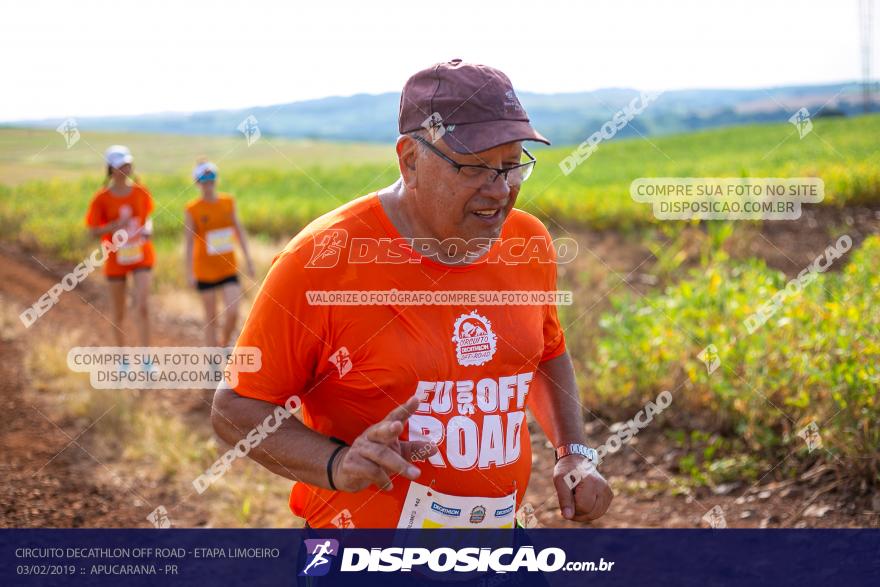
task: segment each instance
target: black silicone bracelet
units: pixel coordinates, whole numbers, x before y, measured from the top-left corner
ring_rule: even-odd
[[[332,471],[332,467],[336,457],[340,451],[348,446],[341,440],[334,437],[329,438],[335,442],[339,444],[339,445],[334,451],[328,461],[327,466],[327,475],[330,487],[332,490],[336,491],[337,489],[333,481]]]

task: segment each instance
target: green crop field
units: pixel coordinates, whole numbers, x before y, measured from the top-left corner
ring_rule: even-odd
[[[65,149],[62,137],[51,131],[0,130],[0,220],[5,237],[35,242],[62,257],[76,258],[86,243],[81,221],[89,199],[102,181],[102,151],[111,143],[129,144],[136,157],[136,171],[155,197],[158,211],[155,217],[157,240],[180,237],[183,204],[197,193],[189,179],[189,170],[198,155],[206,155],[221,165],[221,189],[236,196],[244,223],[251,231],[275,238],[288,238],[314,217],[362,194],[388,184],[398,176],[392,145],[339,144],[264,138],[248,147],[242,138],[87,133],[70,149]],[[566,177],[558,164],[574,150],[572,146],[536,150],[539,161],[534,175],[521,192],[518,206],[559,224],[626,230],[652,221],[650,206],[634,202],[629,195],[629,183],[636,178],[658,176],[790,177],[821,176],[826,184],[826,205],[880,201],[880,115],[853,119],[833,118],[815,120],[813,132],[801,140],[790,124],[739,127],[685,135],[601,143],[598,150]]]

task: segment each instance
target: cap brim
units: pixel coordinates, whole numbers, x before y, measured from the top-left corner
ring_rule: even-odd
[[[126,164],[129,164],[133,162],[133,158],[130,154],[125,156],[120,159],[122,160],[117,160],[112,162],[108,162],[109,165],[114,168],[119,168]]]
[[[550,145],[550,141],[534,129],[528,121],[497,120],[477,123],[455,125],[452,130],[446,130],[442,137],[447,146],[457,153],[466,154],[478,153],[511,142],[528,140],[541,142]]]

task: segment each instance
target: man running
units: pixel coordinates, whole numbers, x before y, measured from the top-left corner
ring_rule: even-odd
[[[323,543],[317,544],[311,554],[315,557],[303,570],[303,574],[306,575],[313,568],[329,562],[329,559],[324,555],[333,554],[331,546],[331,542],[328,540]]]
[[[290,417],[247,455],[295,483],[290,497],[290,509],[313,527],[512,527],[531,472],[531,450],[525,412],[529,408],[557,451],[553,478],[563,517],[585,523],[604,515],[614,494],[596,469],[582,465],[596,453],[587,447],[578,390],[555,305],[519,305],[479,302],[412,304],[406,293],[556,291],[556,259],[549,233],[539,220],[513,206],[536,161],[522,145],[523,140],[549,142],[532,128],[507,76],[494,68],[453,60],[418,72],[407,81],[401,96],[396,150],[401,177],[395,184],[350,202],[312,222],[276,256],[236,345],[259,348],[262,354],[260,371],[239,374],[235,388],[216,391],[212,421],[219,436],[234,445],[295,394],[302,399],[302,421]],[[577,468],[580,482],[570,489],[565,477]]]

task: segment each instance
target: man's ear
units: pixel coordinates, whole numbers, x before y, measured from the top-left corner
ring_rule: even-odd
[[[398,138],[396,145],[396,149],[401,177],[406,187],[412,189],[417,187],[416,163],[418,158],[419,150],[419,143],[411,137],[403,135]]]

